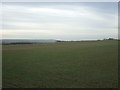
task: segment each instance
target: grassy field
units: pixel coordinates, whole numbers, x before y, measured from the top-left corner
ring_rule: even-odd
[[[2,59],[3,67],[3,84],[3,88],[114,88],[118,86],[118,41],[114,40],[107,40],[103,41],[94,41],[74,42],[67,42],[47,43],[39,44],[9,45],[3,45],[2,50],[3,55]]]

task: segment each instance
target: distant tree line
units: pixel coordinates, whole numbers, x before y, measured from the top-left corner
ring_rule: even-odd
[[[103,39],[106,40],[117,40],[119,39],[109,38],[107,39]]]
[[[2,44],[6,45],[10,45],[13,44],[11,45],[15,44],[13,45],[18,44],[34,44],[30,42],[14,42],[12,43],[2,43]]]

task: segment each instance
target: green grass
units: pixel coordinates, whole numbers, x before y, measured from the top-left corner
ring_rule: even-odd
[[[74,42],[65,42],[53,43],[35,44],[15,45],[3,45],[3,74],[3,88],[116,88],[118,83],[118,41],[114,40],[111,41],[107,40],[105,41],[94,41]]]

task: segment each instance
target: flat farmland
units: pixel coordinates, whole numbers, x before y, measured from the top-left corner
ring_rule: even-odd
[[[91,41],[71,42],[59,42],[51,43],[31,44],[25,44],[7,45],[3,45],[2,48],[2,78],[2,82],[3,88],[116,88],[118,85],[118,41],[116,40],[104,40],[102,41]]]

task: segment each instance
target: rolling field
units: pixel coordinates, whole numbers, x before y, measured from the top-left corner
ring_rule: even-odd
[[[2,59],[3,67],[2,71],[3,79],[2,85],[3,83],[3,88],[116,88],[118,83],[118,41],[114,40],[107,40],[103,41],[94,41],[74,42],[61,42],[51,43],[35,44],[7,45],[3,45],[2,49]]]

